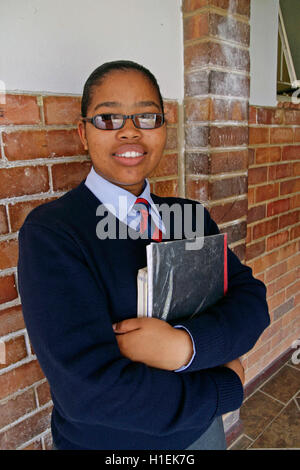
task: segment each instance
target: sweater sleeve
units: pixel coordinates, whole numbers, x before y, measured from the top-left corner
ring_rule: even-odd
[[[72,235],[56,228],[51,228],[35,223],[25,222],[19,233],[18,285],[25,322],[36,356],[49,383],[54,405],[66,420],[93,425],[101,424],[123,430],[138,431],[156,435],[166,435],[177,431],[206,428],[215,417],[238,408],[243,401],[243,389],[239,377],[230,368],[218,367],[203,371],[180,374],[149,367],[141,363],[133,362],[121,355],[112,327],[109,311],[109,301],[104,286],[90,271],[80,247]]]
[[[259,280],[254,278],[251,269],[241,263],[236,255],[228,247],[227,252],[228,274],[228,290],[226,295],[214,305],[210,307],[193,319],[180,321],[181,325],[187,329],[193,338],[195,351],[194,359],[184,372],[190,372],[213,367],[220,365],[240,357],[251,349],[270,322],[266,297],[266,286]],[[205,235],[211,235],[219,233],[217,225],[211,218],[207,210],[205,208]]]

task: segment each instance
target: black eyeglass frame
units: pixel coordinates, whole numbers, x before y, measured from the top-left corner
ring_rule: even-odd
[[[95,128],[99,130],[110,131],[119,130],[123,128],[127,119],[131,119],[135,127],[139,129],[146,130],[151,130],[159,128],[164,124],[165,120],[165,118],[164,113],[138,113],[130,115],[117,114],[109,113],[101,113],[103,114],[98,114],[94,116],[91,118],[85,117],[81,117],[81,120],[87,122],[91,123]],[[117,128],[109,129],[103,129],[96,126],[95,121],[97,116],[119,116],[123,118],[123,122],[121,126]],[[140,127],[136,125],[135,120],[136,117],[145,115],[145,114],[159,116],[163,119],[162,120],[160,125],[156,127],[146,128]]]

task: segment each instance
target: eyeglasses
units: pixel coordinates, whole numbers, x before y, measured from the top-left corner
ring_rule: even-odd
[[[131,115],[113,114],[98,114],[91,118],[80,118],[84,121],[89,122],[94,125],[97,129],[104,130],[116,130],[120,129],[124,126],[127,119],[131,119],[133,122],[135,127],[141,129],[153,129],[158,128],[162,126],[164,122],[164,117],[163,113],[139,113]]]

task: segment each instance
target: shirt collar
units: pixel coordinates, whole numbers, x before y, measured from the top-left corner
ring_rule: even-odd
[[[130,192],[110,182],[101,176],[95,171],[93,165],[85,181],[85,184],[98,199],[102,203],[109,209],[109,205],[113,207],[114,213],[122,222],[127,223],[127,219],[129,214],[132,210],[137,197]],[[138,196],[147,200],[151,206],[151,210],[155,220],[156,219],[161,220],[158,210],[151,197],[149,180],[145,179],[144,188],[141,194]],[[125,209],[123,205],[124,200],[126,203]],[[120,202],[122,205],[122,210],[120,210]]]

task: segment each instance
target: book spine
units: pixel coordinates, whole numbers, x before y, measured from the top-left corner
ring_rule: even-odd
[[[228,288],[228,277],[227,260],[227,233],[224,233],[224,296],[227,292]]]

